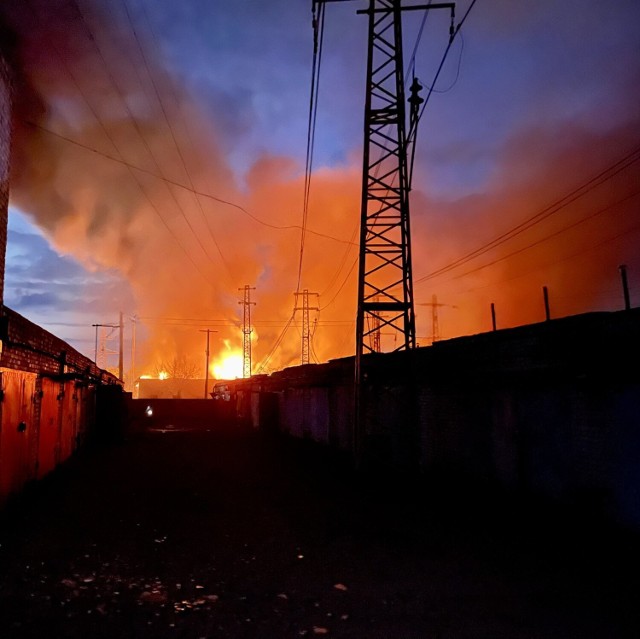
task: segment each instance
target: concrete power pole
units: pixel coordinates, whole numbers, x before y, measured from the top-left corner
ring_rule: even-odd
[[[315,306],[311,307],[309,301],[309,296],[316,296],[316,300],[320,295],[317,293],[310,293],[307,288],[302,291],[294,293],[296,299],[295,312],[301,310],[303,315],[301,350],[301,365],[310,363],[310,350],[311,335],[310,310],[319,311],[319,306]],[[298,306],[298,299],[302,295],[302,306]]]
[[[242,330],[243,336],[243,378],[247,378],[251,377],[252,367],[251,340],[251,335],[252,331],[251,324],[251,306],[256,304],[251,299],[251,291],[256,289],[247,285],[242,288],[237,289],[243,293],[243,299],[237,303],[243,304],[243,326]]]

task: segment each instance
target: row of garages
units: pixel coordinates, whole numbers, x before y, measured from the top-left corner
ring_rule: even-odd
[[[44,477],[71,456],[91,428],[95,413],[96,387],[85,381],[61,377],[46,377],[32,373],[0,368],[1,391],[0,412],[0,504],[6,501],[9,496],[21,490],[27,482]]]

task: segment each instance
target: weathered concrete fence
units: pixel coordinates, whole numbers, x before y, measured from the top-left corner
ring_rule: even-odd
[[[637,362],[640,351],[640,309],[615,313],[595,313],[442,342],[408,353],[378,354],[365,357],[364,413],[360,441],[363,460],[371,465],[447,476],[455,480],[498,485],[516,494],[538,496],[563,504],[582,504],[605,517],[640,528],[640,372]],[[318,365],[301,366],[236,384],[236,400],[239,416],[256,427],[270,428],[349,450],[353,449],[353,358]]]
[[[96,418],[96,407],[117,403],[122,391],[118,380],[112,375],[97,368],[95,364],[61,340],[5,307],[1,326],[0,385],[0,505],[12,494],[18,492],[28,481],[41,478],[67,459],[88,436],[94,433],[102,421]],[[104,428],[119,426],[115,423]]]

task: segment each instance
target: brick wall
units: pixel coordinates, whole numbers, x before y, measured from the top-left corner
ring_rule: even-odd
[[[93,361],[83,355],[61,339],[43,329],[5,306],[5,312],[2,340],[4,344],[0,360],[0,367],[38,374],[51,374],[56,375],[61,373],[76,374],[82,377],[98,379],[107,384],[119,383],[115,376],[98,368]]]
[[[7,238],[8,201],[9,193],[9,169],[11,126],[11,89],[9,68],[0,51],[0,306],[3,301],[5,258]]]

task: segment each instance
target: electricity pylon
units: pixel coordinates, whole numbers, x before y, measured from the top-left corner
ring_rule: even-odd
[[[437,294],[432,294],[432,301],[428,303],[418,303],[418,305],[431,307],[432,313],[432,335],[431,340],[432,344],[440,340],[439,323],[439,316],[438,309],[444,307],[448,306],[452,308],[457,308],[456,306],[437,302]]]
[[[355,368],[355,417],[354,447],[358,458],[361,437],[363,364],[362,355],[373,351],[378,342],[371,334],[384,326],[394,335],[395,350],[408,350],[416,347],[409,209],[410,177],[408,167],[408,143],[406,131],[406,103],[404,81],[402,26],[402,10],[424,10],[446,8],[451,10],[453,22],[454,3],[433,3],[403,6],[402,0],[369,0],[369,8],[356,12],[368,15],[368,35],[360,237]],[[417,96],[420,86],[413,84],[410,101],[410,112],[412,131],[417,125],[417,113],[421,99]],[[316,12],[317,6],[334,0],[313,0],[314,25],[318,24]]]
[[[251,299],[251,291],[256,288],[246,285],[242,288],[237,289],[243,293],[243,299],[237,303],[243,304],[243,326],[242,330],[243,336],[243,378],[247,378],[251,377],[252,368],[251,353],[251,335],[252,331],[251,322],[251,306],[256,304]]]
[[[317,300],[319,293],[310,293],[307,288],[302,291],[294,293],[296,299],[295,312],[301,310],[303,315],[302,330],[301,357],[301,365],[310,363],[310,350],[311,335],[310,310],[319,311],[319,306],[310,307],[309,296],[316,296]],[[301,295],[302,299],[302,307],[298,306],[298,300]]]

